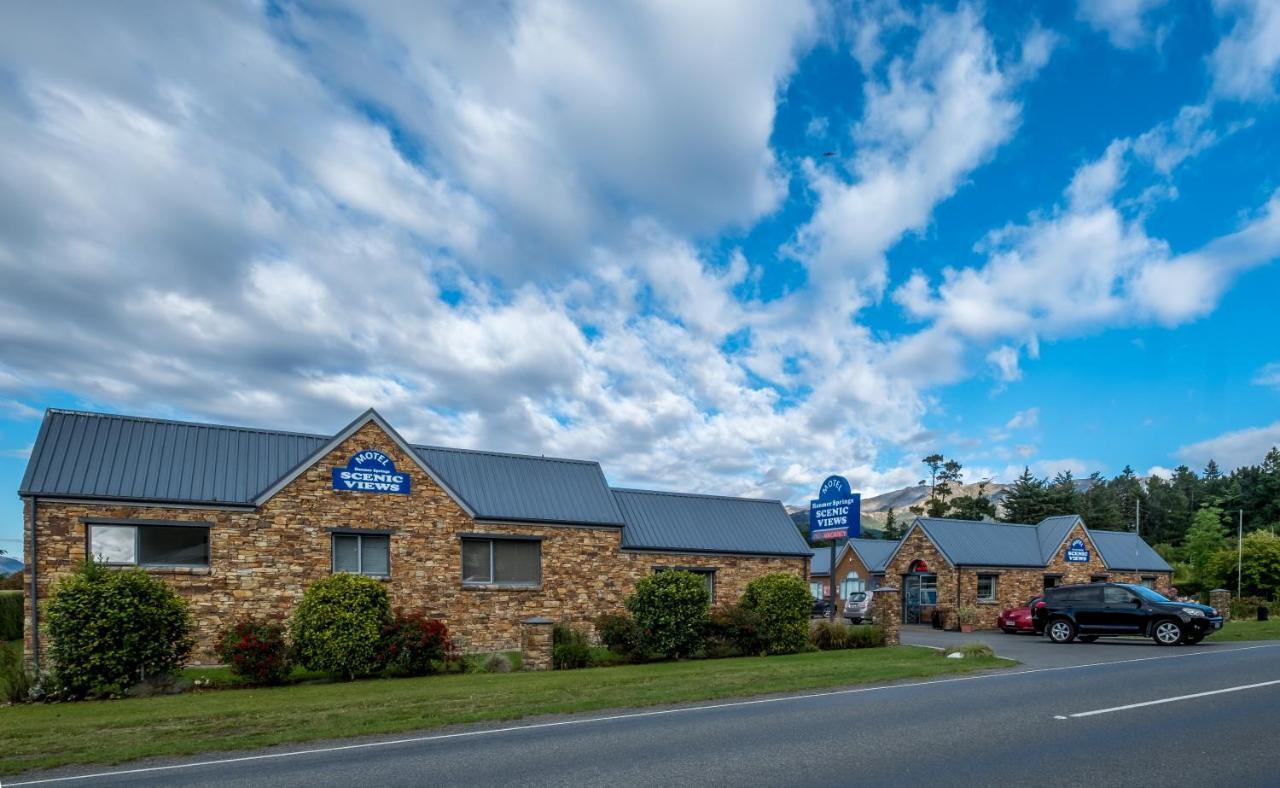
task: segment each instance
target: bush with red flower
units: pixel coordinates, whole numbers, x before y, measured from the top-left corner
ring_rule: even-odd
[[[290,649],[285,636],[285,627],[278,623],[265,623],[246,620],[235,624],[223,633],[216,646],[219,656],[230,668],[232,673],[247,683],[258,685],[271,685],[283,683],[292,672],[293,666],[290,656]]]
[[[383,630],[383,643],[387,674],[398,676],[423,676],[444,670],[447,664],[456,658],[446,625],[441,621],[427,617],[421,614],[397,612],[394,618]]]

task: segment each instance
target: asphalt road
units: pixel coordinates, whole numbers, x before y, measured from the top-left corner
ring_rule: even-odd
[[[1166,648],[1129,643],[1057,646],[1029,637],[1015,647],[1040,652],[1046,664],[978,675],[681,708],[547,719],[497,728],[458,729],[389,741],[358,740],[236,756],[218,755],[107,774],[84,772],[71,783],[51,773],[5,780],[5,787],[53,777],[57,784],[150,786],[493,785],[797,785],[869,784],[1016,785],[1163,786],[1216,784],[1238,786],[1280,786],[1275,733],[1280,727],[1280,643],[1238,643]]]

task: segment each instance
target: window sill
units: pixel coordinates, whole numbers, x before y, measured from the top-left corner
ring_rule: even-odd
[[[492,584],[472,583],[467,583],[463,582],[462,587],[463,591],[528,591],[535,592],[543,590],[540,583],[535,585],[523,584],[510,584],[496,583]]]
[[[141,569],[149,573],[161,574],[192,575],[202,576],[211,574],[211,567],[157,566],[113,564],[98,564],[106,569],[115,570]]]
[[[995,599],[989,600],[976,600],[976,604],[981,605],[990,605],[994,606],[999,604],[999,601]]]

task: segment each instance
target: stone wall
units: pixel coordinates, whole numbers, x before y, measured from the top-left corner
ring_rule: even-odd
[[[916,560],[923,560],[931,572],[937,574],[937,602],[939,606],[954,606],[956,598],[956,584],[957,572],[933,543],[920,528],[916,528],[906,537],[898,550],[886,566],[883,583],[901,589],[901,593],[896,595],[900,600],[906,589],[903,579]],[[929,623],[927,617],[922,623]],[[927,616],[930,611],[925,611]]]
[[[808,558],[673,554],[621,551],[621,529],[476,522],[376,425],[370,422],[254,511],[40,502],[37,509],[39,597],[46,600],[53,583],[85,559],[87,547],[86,517],[210,522],[210,567],[198,569],[147,569],[189,600],[196,626],[195,663],[213,662],[212,645],[221,630],[240,617],[279,621],[289,616],[308,584],[331,573],[331,528],[390,530],[390,578],[385,581],[394,607],[421,612],[444,620],[462,651],[516,650],[521,644],[520,621],[541,615],[591,630],[591,622],[601,614],[621,611],[636,582],[658,566],[715,568],[716,604],[736,603],[750,580],[767,572],[786,571],[805,577]],[[461,584],[461,535],[468,532],[542,537],[542,582],[537,588],[473,587]],[[413,477],[409,496],[332,491],[330,468],[345,466],[350,456],[366,448],[382,452]],[[30,599],[24,626],[30,627]]]

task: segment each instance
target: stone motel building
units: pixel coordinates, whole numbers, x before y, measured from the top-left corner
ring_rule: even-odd
[[[936,612],[944,629],[956,628],[960,608],[970,608],[976,613],[975,629],[995,629],[1000,611],[1022,605],[1052,586],[1075,583],[1116,582],[1142,584],[1164,593],[1169,590],[1173,570],[1138,534],[1090,530],[1078,515],[1050,517],[1035,525],[982,522],[936,518],[916,518],[900,541],[849,539],[836,554],[837,605],[854,592],[890,585],[900,588],[903,624],[932,624]],[[812,550],[811,592],[826,597],[831,579],[829,549],[819,548]]]
[[[642,576],[673,568],[702,574],[715,605],[737,602],[749,581],[771,571],[808,575],[809,548],[778,501],[610,488],[597,462],[410,445],[376,412],[369,410],[335,435],[314,435],[53,409],[45,414],[21,486],[29,561],[25,622],[27,654],[38,661],[43,643],[37,601],[46,600],[54,583],[90,556],[104,564],[141,567],[163,580],[188,600],[195,624],[195,663],[214,663],[213,645],[222,630],[238,619],[287,620],[308,584],[333,572],[357,572],[385,581],[393,607],[442,619],[463,651],[478,652],[520,648],[522,620],[565,621],[590,631],[597,616],[624,611],[624,601]]]

